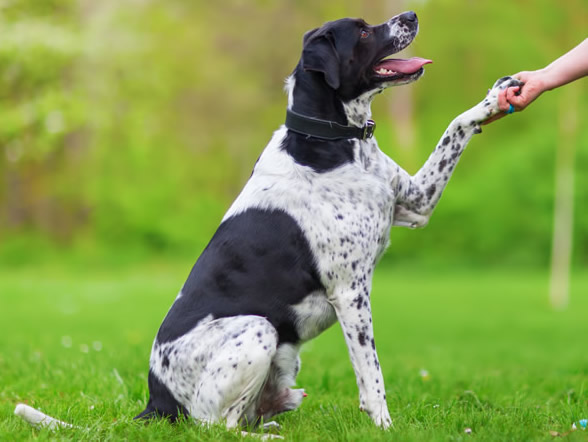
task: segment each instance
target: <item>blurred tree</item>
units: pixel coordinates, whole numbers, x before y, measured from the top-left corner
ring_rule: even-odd
[[[407,170],[414,172],[426,158],[451,119],[480,100],[495,79],[506,74],[545,65],[568,47],[567,42],[586,35],[588,7],[583,0],[556,4],[548,0],[526,2],[401,1],[286,2],[230,0],[221,4],[178,0],[100,0],[48,0],[36,2],[20,1],[0,2],[0,166],[0,261],[9,263],[18,249],[25,260],[39,237],[63,247],[91,247],[124,254],[134,250],[196,254],[206,244],[225,211],[249,175],[259,153],[284,118],[286,101],[282,83],[299,59],[303,32],[341,16],[361,16],[376,24],[405,9],[416,9],[422,29],[410,51],[434,60],[425,77],[409,89],[400,88],[377,98],[374,104],[380,146]],[[386,259],[447,261],[456,260],[480,264],[546,265],[549,261],[553,192],[553,156],[558,137],[553,109],[560,92],[552,92],[527,111],[488,127],[471,145],[428,229],[417,232],[394,230],[394,246]],[[580,203],[575,219],[576,262],[588,264],[588,215]],[[588,127],[578,124],[578,167],[588,167]],[[576,201],[586,199],[587,177],[579,174]],[[588,106],[584,95],[577,99],[580,122]]]
[[[578,130],[578,110],[577,95],[579,88],[575,85],[569,85],[561,95],[558,126],[559,130],[555,168],[554,213],[550,284],[550,301],[552,306],[557,309],[563,309],[567,307],[569,302],[569,296],[573,242],[574,162]]]
[[[416,142],[415,131],[413,89],[412,84],[405,87],[397,88],[393,90],[389,100],[390,105],[389,112],[391,115],[395,115],[394,128],[397,144],[402,148],[413,150]],[[398,1],[388,3],[385,16],[391,17],[403,11],[410,9],[407,0],[396,0]],[[413,55],[410,47],[403,51],[403,58],[409,58]]]

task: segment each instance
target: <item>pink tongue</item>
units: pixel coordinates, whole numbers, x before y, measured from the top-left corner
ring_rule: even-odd
[[[387,59],[376,65],[374,69],[378,70],[382,68],[404,74],[411,74],[416,72],[426,64],[433,63],[431,60],[425,59],[418,57],[414,57],[409,59]]]

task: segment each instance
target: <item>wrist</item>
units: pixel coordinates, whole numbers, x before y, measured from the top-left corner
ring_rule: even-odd
[[[549,66],[542,69],[535,71],[534,79],[540,91],[542,92],[551,90],[557,87],[554,76]]]

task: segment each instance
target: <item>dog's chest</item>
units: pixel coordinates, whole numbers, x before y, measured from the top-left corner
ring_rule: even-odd
[[[386,245],[393,213],[394,203],[393,193],[383,180],[369,174],[359,173],[351,167],[346,171],[341,171],[340,175],[316,180],[313,191],[309,193],[309,212],[298,221],[303,225],[310,242],[320,260],[324,263],[330,262],[334,263],[374,258],[383,252]]]
[[[327,288],[351,274],[371,273],[378,258],[387,247],[396,195],[394,172],[391,162],[377,147],[375,140],[358,147],[355,161],[324,173],[318,173],[297,164],[279,147],[285,131],[279,130],[261,156],[249,181],[227,214],[224,219],[252,207],[282,210],[294,218],[301,228],[308,241],[324,284]]]
[[[394,212],[396,193],[393,183],[392,169],[388,167],[387,159],[373,143],[373,150],[364,149],[359,150],[356,162],[331,173],[315,177],[308,192],[309,208],[298,220],[303,227],[317,258],[319,265],[326,273],[327,279],[331,280],[343,277],[347,274],[370,271],[387,246]]]

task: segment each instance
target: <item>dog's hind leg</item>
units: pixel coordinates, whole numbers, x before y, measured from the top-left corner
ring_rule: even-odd
[[[200,375],[190,409],[190,416],[204,422],[216,422],[224,420],[229,429],[245,423],[255,416],[247,416],[247,412],[254,407],[268,378],[271,364],[277,349],[278,337],[276,330],[265,318],[256,316],[240,316],[232,318],[223,318],[224,328],[227,332],[218,347],[214,349],[213,357],[209,360]]]
[[[258,402],[254,410],[249,410],[249,416],[254,415],[262,419],[266,422],[271,417],[284,412],[293,410],[299,407],[306,394],[303,389],[295,389],[289,388],[295,385],[296,377],[300,369],[299,346],[286,343],[279,346],[272,362],[268,378]]]

